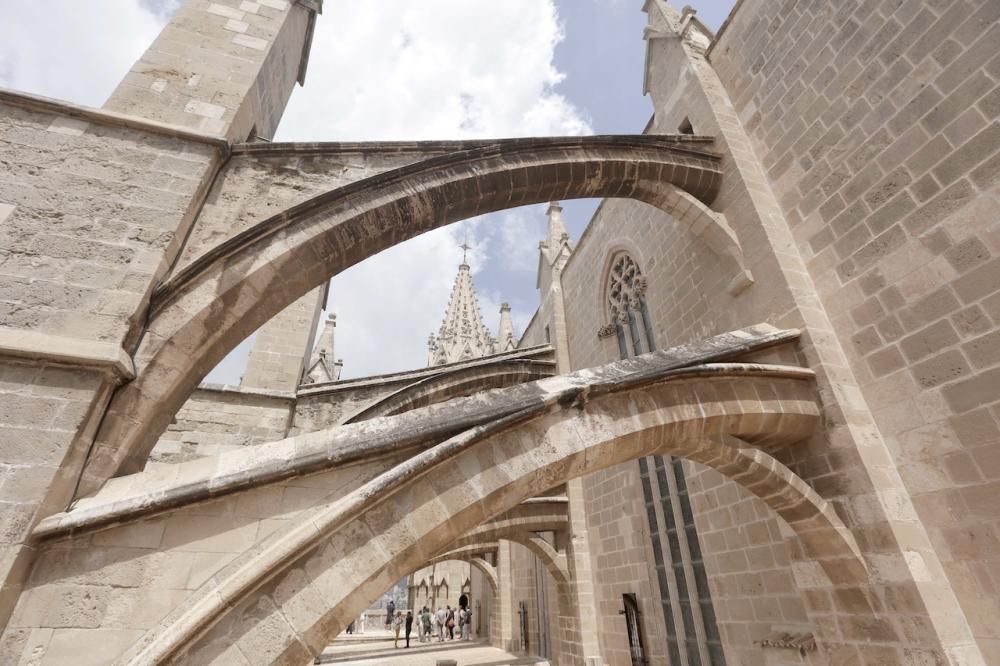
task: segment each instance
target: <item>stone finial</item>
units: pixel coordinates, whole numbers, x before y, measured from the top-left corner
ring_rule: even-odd
[[[497,342],[497,352],[503,352],[510,351],[516,348],[517,342],[511,316],[511,308],[508,302],[503,302],[500,307],[500,321]]]
[[[340,368],[343,364],[339,358],[336,363],[333,362],[335,351],[335,339],[336,315],[330,312],[311,355],[303,383],[318,383],[339,380]]]

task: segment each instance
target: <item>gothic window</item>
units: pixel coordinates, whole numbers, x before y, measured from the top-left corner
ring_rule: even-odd
[[[666,651],[671,663],[684,663],[693,666],[724,666],[726,662],[712,602],[683,468],[680,460],[669,457],[652,456],[639,459],[639,474],[650,533],[656,577],[665,627]],[[600,330],[600,337],[617,337],[620,358],[624,359],[656,349],[652,321],[645,297],[647,282],[638,265],[626,252],[614,256],[606,283],[606,300],[611,322]],[[635,663],[641,642],[633,641],[642,631],[641,615],[633,614],[629,626],[630,649]]]
[[[628,640],[632,666],[645,666],[648,662],[645,651],[642,626],[639,620],[640,613],[635,593],[627,593],[622,595],[624,608],[621,612],[625,617]]]
[[[638,265],[627,252],[614,256],[607,282],[607,306],[612,322],[601,331],[617,336],[620,358],[626,358],[655,350],[655,339],[645,297],[647,282]]]

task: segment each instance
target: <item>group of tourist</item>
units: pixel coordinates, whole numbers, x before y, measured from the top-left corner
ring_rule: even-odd
[[[455,640],[455,626],[459,628],[460,640],[470,640],[470,632],[472,617],[472,609],[463,605],[457,611],[449,605],[444,608],[440,608],[434,613],[426,606],[420,610],[419,615],[418,635],[421,643],[431,641],[432,631],[432,625],[436,624],[437,628],[438,642],[444,641],[446,631],[449,640]],[[399,648],[400,633],[404,631],[405,647],[409,649],[414,620],[413,611],[407,611],[404,618],[402,611],[396,611],[394,602],[390,601],[386,610],[386,623],[387,627],[391,625],[394,632],[394,647]]]

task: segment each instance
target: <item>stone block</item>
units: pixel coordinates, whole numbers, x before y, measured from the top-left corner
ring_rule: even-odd
[[[244,18],[244,13],[238,9],[233,8],[228,6],[216,3],[210,3],[206,11],[211,14],[213,14],[231,19],[240,20]]]
[[[52,121],[48,128],[49,132],[64,134],[68,136],[80,136],[89,128],[90,123],[86,121],[74,118],[64,117],[58,117]]]
[[[260,51],[266,50],[268,46],[268,41],[263,39],[241,34],[239,34],[233,37],[232,42],[236,44]]]
[[[906,363],[896,346],[891,346],[868,357],[867,362],[874,376],[881,377],[891,373],[905,366]]]
[[[996,401],[996,387],[1000,385],[1000,368],[994,368],[969,378],[944,387],[943,395],[956,414],[964,413],[982,405],[990,404]]]
[[[917,361],[932,353],[946,348],[956,343],[959,339],[950,323],[946,320],[941,320],[917,332],[903,338],[900,342],[900,348],[905,357],[912,362]]]
[[[922,387],[931,388],[967,375],[971,373],[971,368],[966,360],[958,350],[951,350],[932,357],[914,365],[911,371],[914,377]]]
[[[994,120],[990,125],[974,136],[952,153],[932,170],[939,183],[946,186],[971,171],[980,163],[1000,150],[1000,120]]]
[[[953,285],[956,293],[963,303],[973,302],[1000,290],[1000,257],[991,260],[959,278]]]

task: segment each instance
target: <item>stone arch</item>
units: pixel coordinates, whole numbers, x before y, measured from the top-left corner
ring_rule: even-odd
[[[448,561],[466,562],[480,571],[487,580],[494,594],[499,594],[499,586],[498,575],[495,567],[484,559],[482,555],[491,552],[495,552],[498,547],[496,542],[481,543],[471,544],[448,551],[423,563],[420,568],[428,567]]]
[[[787,446],[808,436],[819,419],[810,370],[756,366],[708,366],[652,377],[642,372],[644,358],[628,362],[637,372],[630,381],[617,376],[603,384],[574,385],[565,377],[552,379],[550,398],[540,410],[528,410],[463,433],[426,451],[312,517],[308,524],[294,526],[233,561],[133,647],[120,664],[208,663],[250,653],[255,663],[283,663],[309,659],[321,648],[321,636],[336,635],[348,619],[396,580],[475,526],[568,479],[642,456],[666,454],[686,457],[716,469],[745,486],[785,518],[819,568],[832,567],[839,581],[848,580],[861,589],[869,584],[866,567],[851,536],[831,507],[802,481],[765,452],[744,446]],[[271,642],[264,648],[253,629],[259,625]],[[862,611],[845,607],[836,610],[855,615]],[[733,383],[739,381],[738,399]]]
[[[511,535],[509,540],[525,545],[541,561],[556,580],[558,585],[568,584],[570,579],[566,555],[558,552],[552,544],[536,534],[522,532]]]
[[[510,359],[457,369],[432,376],[406,386],[360,409],[343,420],[344,425],[381,416],[390,416],[419,407],[437,403],[483,390],[508,387],[517,384],[536,380],[554,375],[555,362],[529,359]]]
[[[551,531],[565,531],[568,527],[568,501],[564,498],[556,498],[556,501],[522,503],[500,516],[463,534],[455,543],[456,547],[461,544],[496,540],[502,538],[512,538],[509,536],[524,533]]]
[[[551,200],[591,197],[616,197],[640,200],[672,213],[719,244],[728,257],[740,254],[729,245],[734,238],[725,225],[706,208],[720,190],[721,160],[694,141],[673,137],[642,136],[503,140],[491,145],[425,160],[352,183],[299,204],[224,242],[175,274],[153,295],[148,324],[136,355],[137,377],[115,393],[101,423],[81,479],[81,494],[91,492],[109,477],[141,469],[160,434],[203,376],[243,339],[291,303],[342,270],[386,248],[434,228],[483,213]]]

